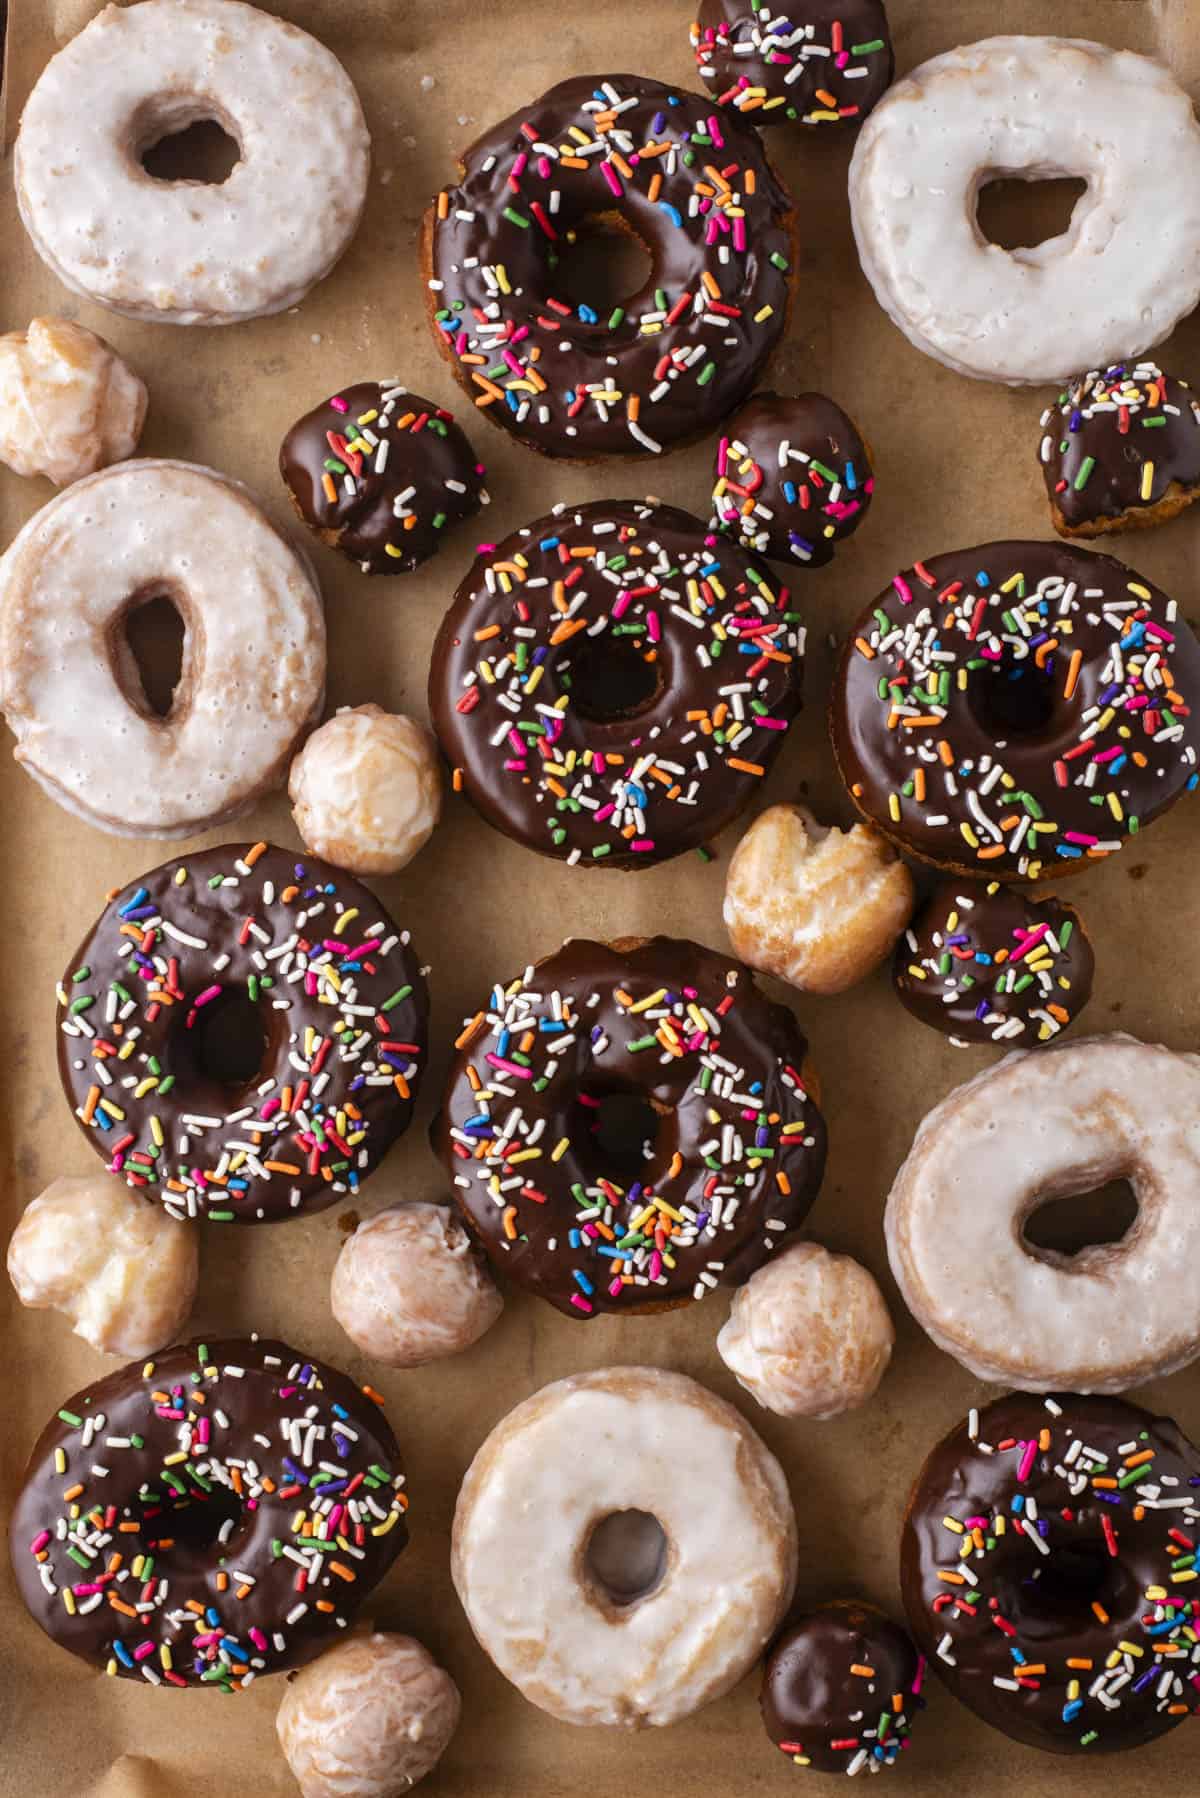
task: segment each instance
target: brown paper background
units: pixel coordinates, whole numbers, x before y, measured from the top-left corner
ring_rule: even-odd
[[[412,1373],[389,1372],[357,1355],[329,1315],[328,1279],[342,1236],[337,1211],[282,1227],[207,1232],[195,1325],[200,1332],[275,1332],[379,1385],[405,1449],[413,1500],[411,1545],[376,1598],[375,1616],[419,1635],[451,1670],[465,1694],[462,1730],[425,1790],[452,1798],[563,1798],[585,1787],[630,1798],[705,1798],[784,1790],[792,1777],[759,1729],[754,1678],[686,1724],[640,1735],[572,1730],[531,1709],[496,1673],[472,1639],[448,1578],[448,1534],[458,1480],[489,1428],[532,1389],[576,1369],[641,1360],[685,1370],[739,1403],[787,1468],[800,1524],[800,1601],[859,1591],[896,1608],[896,1546],[905,1494],[928,1445],[989,1391],[932,1347],[902,1309],[888,1275],[880,1219],[891,1178],[924,1111],[996,1053],[954,1050],[897,1006],[884,971],[837,1000],[795,999],[822,1072],[832,1151],[812,1233],[868,1263],[890,1293],[899,1332],[894,1364],[873,1404],[831,1424],[790,1423],[757,1410],[713,1350],[726,1296],[666,1317],[572,1324],[530,1298],[512,1297],[501,1323],[468,1356]],[[688,84],[688,0],[523,0],[289,0],[275,8],[334,47],[360,88],[375,146],[366,219],[346,259],[296,314],[217,331],[129,323],[69,296],[34,256],[18,224],[6,167],[0,201],[0,329],[55,310],[105,333],[147,378],[153,399],[143,451],[206,462],[251,484],[278,519],[287,513],[275,471],[276,444],[293,417],[347,380],[388,373],[468,414],[428,336],[414,249],[420,212],[475,132],[568,73],[626,67]],[[769,140],[801,207],[798,303],[773,384],[824,387],[859,418],[876,451],[880,489],[869,522],[830,568],[795,582],[811,623],[806,710],[763,800],[808,796],[824,818],[848,821],[822,728],[833,641],[900,564],[997,536],[1049,533],[1035,453],[1042,396],[969,384],[913,351],[880,313],[856,265],[844,195],[850,140],[781,131]],[[573,934],[671,930],[722,947],[721,884],[738,829],[728,832],[710,869],[693,857],[641,874],[569,869],[516,849],[458,804],[419,859],[379,889],[431,963],[435,1040],[417,1124],[365,1191],[360,1211],[446,1191],[424,1137],[455,1027],[489,986]],[[0,1793],[56,1798],[183,1798],[199,1792],[281,1798],[295,1790],[272,1735],[280,1683],[262,1682],[238,1702],[105,1680],[50,1645],[15,1601],[5,1565],[5,1620],[0,1630]],[[54,1072],[53,982],[109,889],[163,858],[156,845],[106,838],[58,810],[4,755],[0,768],[0,1186],[7,1230],[50,1178],[97,1165],[70,1117]],[[478,537],[496,537],[560,501],[649,492],[704,512],[711,450],[701,445],[664,462],[573,469],[545,463],[481,420],[464,419],[489,467],[494,504],[477,532],[467,525],[420,574],[374,582],[314,544],[330,615],[330,705],[373,701],[422,716],[431,637]],[[1098,983],[1086,1022],[1196,1049],[1197,805],[1183,803],[1132,849],[1070,883],[1098,949]],[[1101,1769],[1039,1757],[978,1723],[934,1681],[897,1789],[1003,1798],[1045,1790],[1123,1798],[1162,1786],[1187,1791],[1191,1726]],[[892,0],[899,69],[995,29],[1060,32],[1166,54],[1200,93],[1200,5],[1191,0]],[[7,1505],[34,1435],[64,1396],[108,1367],[52,1313],[22,1313],[4,1283],[7,1352],[0,1389],[0,1487]],[[9,67],[9,138],[28,88],[58,42],[98,8],[86,0],[14,0]],[[1195,614],[1200,509],[1163,530],[1123,541],[1123,553]],[[1200,1375],[1188,1370],[1140,1395],[1200,1432]],[[51,494],[0,469],[0,545]],[[1168,367],[1200,379],[1200,323],[1193,319],[1163,353]],[[297,844],[285,802],[276,798],[237,830]]]

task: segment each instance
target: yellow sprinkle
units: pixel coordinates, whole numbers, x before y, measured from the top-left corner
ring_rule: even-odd
[[[1151,460],[1144,464],[1142,471],[1140,495],[1143,501],[1149,501],[1152,495],[1155,465]]]

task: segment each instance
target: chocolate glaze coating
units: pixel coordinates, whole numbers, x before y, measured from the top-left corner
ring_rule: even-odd
[[[486,415],[546,455],[574,458],[659,452],[705,433],[749,392],[785,327],[790,295],[794,218],[790,197],[770,167],[757,132],[734,118],[722,118],[714,135],[710,100],[642,77],[625,75],[571,77],[492,128],[462,154],[462,178],[426,216],[425,255],[437,336],[465,390]],[[587,220],[633,232],[650,253],[651,269],[644,287],[615,306],[602,297],[574,304],[559,274],[562,256]],[[616,396],[606,404],[592,396],[608,386]]]
[[[816,392],[791,397],[765,392],[756,394],[734,418],[720,440],[714,465],[713,523],[747,550],[803,567],[820,567],[832,561],[836,544],[853,533],[864,520],[876,485],[869,452],[855,424],[832,400]]]
[[[1014,1048],[1031,1047],[1056,1037],[1083,1009],[1091,995],[1095,957],[1077,911],[1053,896],[1037,902],[1024,891],[991,883],[981,888],[956,879],[943,879],[896,945],[893,960],[893,981],[898,998],[915,1017],[959,1042],[1002,1042]]]
[[[925,1707],[921,1694],[925,1664],[908,1634],[876,1607],[849,1600],[832,1602],[789,1621],[768,1652],[760,1701],[764,1726],[770,1739],[799,1765],[820,1772],[850,1774],[892,1766],[909,1743],[908,1732],[914,1711]]]
[[[1190,1585],[1173,1576],[1188,1568],[1200,1518],[1200,1454],[1173,1422],[1115,1398],[1011,1394],[979,1413],[977,1443],[964,1422],[933,1450],[915,1484],[900,1551],[903,1597],[914,1636],[952,1692],[985,1720],[1020,1742],[1061,1753],[1102,1752],[1136,1746],[1168,1731],[1195,1709],[1196,1629],[1200,1606]]]
[[[314,532],[369,574],[409,573],[434,554],[451,526],[476,514],[489,498],[483,486],[484,468],[452,414],[395,383],[371,381],[347,386],[296,422],[287,433],[280,448],[280,472],[301,518]],[[332,483],[333,499],[323,483]]]
[[[65,1093],[91,1146],[129,1185],[176,1216],[246,1223],[281,1220],[323,1209],[358,1187],[408,1125],[425,1058],[429,998],[417,956],[374,895],[349,875],[317,859],[262,845],[239,844],[177,856],[113,895],[62,977],[58,1015],[59,1069]],[[261,1063],[226,1082],[230,1048],[208,1043],[223,1008],[248,997],[265,1038]],[[249,1023],[229,1012],[243,1040]]]
[[[860,618],[843,651],[831,698],[830,723],[837,765],[860,811],[911,855],[981,878],[1033,880],[1112,853],[1195,783],[1199,731],[1193,713],[1200,686],[1200,644],[1172,600],[1119,561],[1068,544],[1013,541],[940,555],[903,572]]]
[[[531,981],[499,986],[463,1032],[432,1138],[469,1225],[498,1268],[572,1318],[680,1304],[718,1284],[739,1285],[800,1227],[818,1192],[825,1161],[825,1124],[804,1083],[805,1039],[790,1011],[767,1000],[742,965],[684,940],[658,938],[607,944],[575,939],[535,968]],[[615,1154],[599,1105],[614,1094],[650,1109],[634,1122],[654,1137],[650,1156]],[[514,1144],[535,1149],[510,1185],[509,1159]],[[652,1195],[670,1209],[655,1213]]]
[[[1175,514],[1200,494],[1200,404],[1186,381],[1165,373],[1151,360],[1090,372],[1074,381],[1042,415],[1039,456],[1055,525],[1061,534],[1086,536],[1151,524]]]
[[[712,533],[688,513],[649,502],[605,501],[550,513],[482,552],[454,598],[435,643],[428,696],[434,729],[466,795],[489,822],[529,848],[586,865],[640,867],[696,848],[732,820],[752,799],[799,709],[804,633],[787,593],[764,564]]]
[[[720,106],[742,112],[756,127],[787,121],[809,126],[859,124],[874,107],[894,78],[894,57],[883,0],[757,0],[700,0],[698,19],[690,31],[698,71]]]
[[[404,1482],[394,1435],[379,1407],[347,1376],[276,1340],[232,1339],[205,1346],[192,1341],[111,1374],[68,1399],[37,1440],[12,1514],[9,1540],[18,1589],[32,1617],[54,1641],[100,1668],[153,1684],[237,1689],[247,1678],[302,1665],[336,1635],[387,1571],[406,1543]],[[332,1546],[321,1553],[312,1544],[323,1537]]]

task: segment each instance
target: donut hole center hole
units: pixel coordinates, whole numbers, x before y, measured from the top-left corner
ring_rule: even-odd
[[[212,1562],[223,1553],[238,1532],[243,1520],[242,1504],[235,1494],[219,1486],[205,1494],[196,1489],[180,1500],[166,1486],[156,1486],[157,1504],[144,1499],[139,1532],[141,1546],[147,1553],[175,1564]]]
[[[224,185],[241,159],[240,144],[219,116],[202,102],[148,105],[135,122],[136,157],[142,169],[151,179],[169,184]]]
[[[641,237],[616,213],[586,215],[551,249],[552,297],[571,306],[585,323],[608,324],[614,311],[648,287],[654,269],[651,254]]]
[[[1022,1555],[1016,1567],[998,1580],[1001,1613],[1035,1635],[1042,1625],[1046,1631],[1069,1633],[1097,1627],[1096,1604],[1109,1614],[1121,1614],[1127,1606],[1126,1576],[1122,1563],[1112,1557],[1102,1539],[1063,1543],[1055,1542],[1046,1556],[1031,1550],[1032,1560]]]
[[[638,1178],[654,1156],[661,1123],[661,1115],[646,1096],[632,1089],[585,1090],[578,1092],[575,1103],[576,1119],[574,1132],[590,1144],[592,1160],[608,1175],[622,1183]]]
[[[1046,665],[1039,668],[1033,654],[1019,660],[1006,658],[974,671],[969,690],[970,707],[980,728],[999,745],[1017,740],[1041,737],[1047,733],[1055,717],[1057,698],[1052,656],[1046,658]]]
[[[1031,248],[1064,235],[1069,231],[1076,206],[1087,190],[1088,182],[1080,177],[999,174],[985,179],[978,192],[977,219],[980,232],[987,241],[1007,251]]]
[[[124,615],[123,632],[132,666],[128,670],[133,691],[129,696],[143,709],[162,719],[168,718],[173,710],[175,695],[182,675],[187,626],[173,598],[167,592],[136,599]]]
[[[583,1556],[589,1576],[604,1598],[616,1606],[626,1606],[648,1596],[658,1588],[665,1574],[668,1555],[667,1537],[657,1518],[641,1510],[631,1509],[609,1513],[593,1527]]]
[[[194,1010],[194,1020],[189,1030],[185,1015],[184,1028],[188,1048],[198,1076],[203,1081],[217,1087],[243,1089],[253,1085],[262,1071],[268,1044],[267,1031],[259,1007],[244,989],[231,988]]]
[[[1128,1179],[1115,1179],[1094,1190],[1056,1195],[1037,1201],[1022,1226],[1022,1245],[1036,1255],[1073,1258],[1088,1250],[1122,1242],[1136,1223],[1139,1212],[1138,1200]]]
[[[572,646],[569,674],[564,669],[564,684],[569,688],[572,711],[589,723],[617,723],[645,711],[658,695],[660,683],[658,664],[648,660],[639,645],[642,639],[629,635],[615,636],[611,630]]]

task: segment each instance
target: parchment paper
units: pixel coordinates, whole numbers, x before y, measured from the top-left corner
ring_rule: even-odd
[[[713,1798],[786,1789],[797,1778],[760,1732],[754,1679],[686,1724],[637,1736],[571,1730],[526,1705],[475,1646],[448,1579],[448,1538],[457,1482],[493,1423],[539,1385],[576,1369],[643,1360],[684,1370],[739,1403],[787,1468],[800,1524],[802,1602],[858,1591],[897,1609],[897,1543],[905,1496],[928,1446],[989,1391],[933,1348],[903,1311],[888,1275],[881,1228],[882,1203],[920,1117],[951,1087],[997,1058],[995,1050],[956,1051],[899,1007],[885,972],[837,1000],[793,999],[813,1042],[832,1133],[827,1182],[810,1220],[814,1236],[870,1265],[893,1301],[899,1336],[893,1367],[870,1407],[830,1424],[790,1423],[759,1411],[721,1366],[713,1347],[726,1296],[663,1318],[572,1324],[522,1295],[470,1355],[414,1373],[391,1373],[359,1357],[330,1317],[327,1286],[348,1211],[272,1228],[206,1232],[199,1332],[275,1332],[380,1386],[407,1455],[413,1542],[378,1595],[375,1616],[421,1636],[463,1687],[462,1730],[425,1790],[455,1798],[557,1798],[586,1789],[633,1798]],[[276,446],[293,418],[347,380],[394,374],[462,415],[492,473],[493,509],[414,577],[371,581],[315,543],[331,623],[330,705],[367,701],[422,715],[429,648],[441,613],[474,548],[563,500],[650,493],[705,512],[712,450],[702,445],[663,462],[570,469],[544,462],[469,412],[428,337],[414,247],[420,213],[476,131],[569,73],[629,68],[689,85],[688,0],[522,0],[289,0],[275,7],[331,44],[359,85],[375,145],[367,215],[349,255],[297,313],[227,330],[187,330],[130,323],[72,298],[35,257],[19,225],[6,166],[0,205],[0,329],[52,310],[105,333],[147,378],[153,399],[143,451],[208,463],[251,484],[278,519],[289,515],[276,475]],[[778,387],[821,386],[856,416],[876,449],[879,494],[868,522],[829,569],[795,581],[811,625],[806,713],[762,800],[807,796],[825,819],[849,821],[823,733],[831,648],[860,606],[913,558],[996,537],[1050,533],[1035,455],[1042,395],[970,384],[918,355],[882,317],[856,265],[844,192],[850,139],[777,131],[770,143],[801,207],[800,285],[792,329],[771,376]],[[446,1192],[424,1137],[456,1025],[490,986],[573,934],[671,930],[724,947],[719,901],[736,826],[707,870],[693,857],[638,875],[567,869],[516,849],[458,804],[420,858],[380,890],[431,964],[435,1042],[417,1124],[367,1188],[357,1211]],[[265,1680],[236,1702],[106,1680],[54,1647],[27,1618],[12,1592],[5,1556],[5,1621],[0,1633],[0,1793],[55,1798],[281,1797],[295,1791],[272,1732],[281,1682]],[[0,765],[0,1188],[8,1232],[26,1202],[54,1176],[95,1167],[56,1080],[53,982],[109,889],[163,858],[155,845],[106,838],[60,812],[5,756]],[[1184,801],[1137,846],[1069,884],[1097,946],[1099,978],[1085,1028],[1117,1028],[1196,1050],[1198,809]],[[1037,1756],[977,1722],[933,1681],[898,1788],[943,1795],[1109,1794],[1195,1789],[1195,1724],[1103,1767]],[[1187,0],[890,0],[900,69],[995,30],[1060,32],[1171,55],[1185,79],[1200,79],[1200,6]],[[7,1314],[0,1477],[7,1506],[34,1435],[64,1396],[108,1367],[55,1314],[21,1312],[2,1281]],[[89,0],[16,0],[11,21],[9,140],[24,97],[56,44],[96,9]],[[1200,509],[1168,527],[1113,546],[1195,614]],[[1140,1395],[1200,1432],[1200,1374],[1190,1370]],[[0,470],[0,543],[52,492]],[[1193,320],[1162,353],[1167,366],[1200,380],[1200,324]],[[237,829],[297,844],[286,803],[278,798]]]

